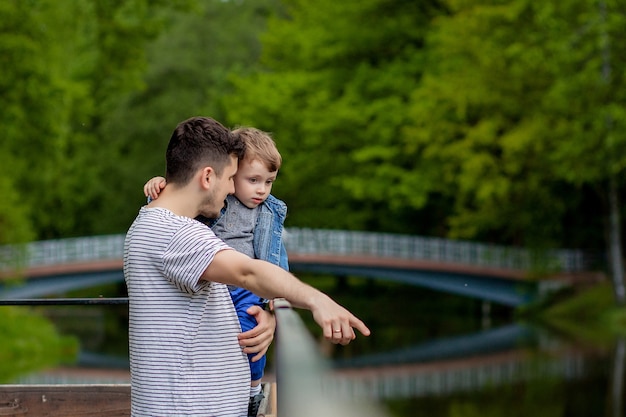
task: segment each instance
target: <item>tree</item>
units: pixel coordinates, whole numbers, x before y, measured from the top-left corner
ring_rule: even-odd
[[[25,1],[10,0],[1,4],[0,47],[5,64],[0,88],[3,113],[0,118],[4,134],[1,144],[0,190],[7,198],[0,205],[0,224],[10,225],[1,231],[0,242],[21,242],[35,238],[42,239],[94,233],[108,216],[103,216],[106,212],[105,190],[110,189],[106,179],[111,163],[102,163],[114,154],[114,143],[100,131],[102,122],[116,105],[120,95],[139,88],[144,68],[143,46],[157,34],[163,20],[160,11],[183,6],[193,0],[180,0],[174,3],[159,1],[148,3],[144,0],[120,1],[91,0],[82,2],[41,0]]]
[[[68,139],[66,127],[69,112],[61,105],[68,88],[59,74],[59,57],[56,50],[48,47],[48,41],[55,36],[55,30],[63,24],[55,22],[48,15],[54,9],[49,1],[27,2],[17,1],[3,2],[0,6],[0,51],[4,61],[2,78],[0,82],[0,104],[3,110],[0,116],[0,124],[3,128],[3,138],[0,144],[0,191],[5,197],[0,205],[0,222],[3,226],[0,233],[0,242],[23,242],[32,238],[37,230],[37,223],[33,218],[40,218],[47,213],[37,211],[46,191],[55,185],[56,174]]]
[[[542,24],[533,18],[533,6],[527,2],[450,2],[450,15],[439,18],[430,35],[428,68],[422,84],[414,92],[410,105],[411,121],[400,139],[404,145],[404,151],[395,156],[405,163],[395,174],[402,200],[415,207],[432,195],[442,194],[454,199],[454,212],[448,219],[449,237],[493,240],[534,246],[553,245],[561,232],[559,225],[567,207],[561,194],[576,195],[563,181],[546,181],[554,177],[543,156],[548,148],[546,125],[542,107],[543,93],[550,86],[556,70],[549,50],[545,46]]]
[[[143,184],[152,176],[165,174],[164,154],[171,133],[179,122],[192,116],[205,115],[224,121],[222,97],[232,90],[231,75],[251,73],[257,63],[261,48],[257,34],[264,29],[267,16],[280,5],[277,0],[250,1],[201,1],[192,9],[168,13],[166,29],[146,46],[147,68],[141,79],[142,86],[118,97],[117,107],[106,112],[108,116],[102,125],[102,135],[111,142],[111,153],[107,158],[107,181],[101,195],[105,199],[100,212],[116,213],[116,217],[110,217],[96,231],[114,230],[125,231],[145,199],[142,192]]]
[[[433,172],[436,166],[443,166],[442,175],[420,176],[405,170],[407,182],[426,183],[425,189],[456,196],[455,213],[450,220],[452,236],[473,238],[498,231],[514,242],[529,245],[572,244],[563,240],[562,220],[582,206],[581,198],[595,198],[598,207],[619,216],[615,199],[624,186],[621,176],[624,170],[626,137],[622,132],[625,121],[624,70],[625,66],[623,45],[606,41],[624,37],[624,12],[618,2],[601,3],[584,0],[538,2],[517,0],[509,2],[491,1],[449,1],[451,14],[440,19],[430,39],[431,59],[424,83],[416,90],[412,105],[415,122],[402,139],[413,149],[412,155]],[[605,77],[607,53],[611,56],[612,77]],[[606,19],[601,19],[599,4],[606,4]],[[614,223],[608,234],[621,232]],[[597,201],[613,202],[603,207]],[[595,219],[600,218],[603,212],[598,209]],[[616,282],[617,295],[622,284]]]
[[[415,210],[408,210],[394,200],[395,195],[382,199],[370,199],[369,190],[384,192],[387,185],[381,178],[395,173],[393,156],[401,151],[396,143],[402,127],[409,122],[406,107],[411,92],[418,85],[424,66],[423,44],[431,17],[440,12],[437,1],[420,2],[376,0],[338,2],[329,0],[314,2],[292,0],[286,2],[287,12],[273,17],[263,38],[262,71],[235,80],[237,93],[226,100],[228,122],[249,124],[273,133],[284,160],[274,192],[290,204],[288,224],[304,226],[401,231],[424,231],[438,222],[415,222]]]
[[[74,139],[72,161],[81,168],[81,175],[71,175],[67,184],[72,200],[72,207],[64,207],[66,213],[70,214],[71,224],[64,230],[55,232],[57,236],[70,234],[87,235],[125,231],[133,218],[124,213],[135,213],[142,201],[139,193],[135,199],[129,199],[124,191],[133,175],[123,176],[118,173],[132,174],[144,155],[136,155],[136,159],[129,164],[123,157],[136,138],[127,136],[121,137],[109,128],[111,120],[128,95],[145,88],[144,77],[148,64],[145,48],[166,29],[169,14],[190,9],[197,4],[196,0],[157,1],[133,0],[93,0],[84,4],[81,19],[77,19],[72,38],[76,43],[76,57],[72,62],[71,79],[81,81],[83,95],[75,104],[71,128]],[[121,206],[125,206],[127,210],[117,210]]]

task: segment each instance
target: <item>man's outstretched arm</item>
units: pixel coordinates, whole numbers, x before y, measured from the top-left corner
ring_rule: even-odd
[[[367,337],[371,332],[364,323],[346,309],[335,302],[327,295],[309,285],[305,284],[289,272],[268,262],[253,259],[234,250],[222,250],[216,254],[213,260],[202,276],[206,281],[214,281],[245,288],[262,297],[270,299],[282,297],[289,301],[294,307],[307,309],[311,311],[314,319],[323,330],[324,337],[334,343],[347,344],[356,337],[354,328]]]

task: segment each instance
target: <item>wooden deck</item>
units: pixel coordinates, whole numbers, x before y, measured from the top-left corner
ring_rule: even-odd
[[[71,417],[130,417],[130,384],[112,384],[96,385],[88,384],[86,385],[0,385],[0,416]],[[262,402],[258,417],[276,417],[276,382],[262,384],[266,399]]]

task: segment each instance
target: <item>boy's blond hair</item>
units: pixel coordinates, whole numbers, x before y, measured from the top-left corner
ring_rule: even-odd
[[[247,161],[258,160],[266,166],[270,172],[277,171],[281,168],[282,158],[270,133],[265,132],[255,128],[249,127],[239,127],[232,132],[239,136],[245,144],[245,149],[242,159]]]

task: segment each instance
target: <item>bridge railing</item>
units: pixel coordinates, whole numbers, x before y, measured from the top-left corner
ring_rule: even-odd
[[[0,246],[0,271],[12,270],[18,267],[24,268],[106,260],[122,259],[125,235],[119,235],[105,235],[30,242],[22,245],[8,245]]]
[[[324,254],[348,256],[367,256],[387,258],[431,261],[487,267],[530,271],[535,270],[544,270],[566,272],[588,271],[590,260],[589,256],[580,250],[565,250],[533,251],[523,248],[502,246],[465,241],[407,235],[354,231],[295,228],[288,228],[285,232],[285,244],[290,255],[305,254]],[[24,268],[106,260],[122,259],[125,234],[117,234],[32,242],[24,245],[10,245],[0,246],[0,272],[14,270],[18,267]]]
[[[583,271],[589,268],[590,256],[581,250],[556,249],[544,251],[534,251],[522,248],[455,240],[427,237],[357,231],[344,231],[317,229],[301,229],[291,228],[287,230],[285,241],[289,254],[318,254],[375,256],[385,258],[421,260],[495,268],[523,270],[545,270],[565,272]]]

